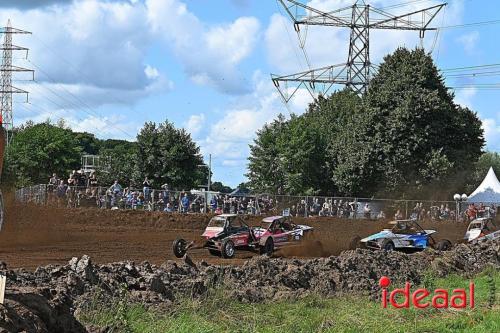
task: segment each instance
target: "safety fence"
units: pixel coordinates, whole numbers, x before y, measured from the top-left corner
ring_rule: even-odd
[[[176,191],[161,189],[142,188],[142,189],[107,187],[81,187],[61,185],[56,187],[43,184],[20,189],[16,191],[16,199],[21,202],[64,207],[95,207],[103,209],[127,209],[170,212],[193,213],[202,213],[209,212],[218,214],[224,213],[258,215],[287,214],[306,217],[317,216],[326,216],[353,219],[397,219],[414,218],[418,219],[447,220],[464,219],[468,204],[464,202],[447,201],[378,199],[370,198],[341,197],[303,196],[289,196],[266,194],[239,196],[233,196],[221,193],[195,190],[189,191]]]

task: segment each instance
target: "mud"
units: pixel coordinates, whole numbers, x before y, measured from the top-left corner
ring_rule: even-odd
[[[178,236],[192,241],[197,239],[209,221],[210,216],[198,214],[180,215],[157,212],[54,208],[41,206],[29,206],[19,205],[11,201],[7,203],[5,228],[0,233],[0,260],[8,263],[9,267],[34,269],[41,265],[67,263],[71,258],[87,254],[97,263],[105,263],[126,260],[138,262],[147,261],[158,265],[170,259],[175,259],[172,253],[171,244]],[[376,232],[387,226],[387,221],[346,220],[325,217],[294,218],[294,223],[311,225],[315,228],[313,239],[298,246],[283,249],[277,252],[278,256],[307,258],[314,257],[325,257],[339,254],[344,250],[351,248],[352,239],[357,236],[365,236]],[[437,230],[436,240],[444,238],[454,241],[462,238],[467,225],[452,222],[423,222],[424,228]],[[188,253],[194,261],[204,260],[213,264],[239,264],[256,255],[250,252],[238,251],[235,259],[229,260],[212,256],[202,249]],[[252,225],[259,223],[260,217],[248,217],[246,222]]]
[[[187,257],[181,262],[168,261],[159,266],[148,263],[119,262],[102,265],[94,264],[89,256],[74,257],[65,265],[51,265],[37,268],[33,273],[22,269],[12,270],[0,262],[0,273],[6,276],[8,286],[5,305],[0,305],[0,331],[53,332],[102,332],[101,328],[86,327],[79,322],[80,314],[90,311],[99,311],[115,302],[139,303],[163,311],[172,311],[172,305],[186,297],[202,300],[210,298],[213,291],[223,292],[228,298],[251,303],[300,298],[313,294],[329,297],[347,293],[368,294],[374,300],[380,298],[381,292],[378,282],[381,276],[389,276],[394,283],[400,284],[407,281],[413,284],[421,284],[429,271],[439,276],[445,276],[453,272],[471,276],[487,268],[500,269],[500,241],[496,240],[469,244],[460,244],[448,252],[435,251],[431,249],[412,255],[396,252],[374,251],[359,249],[344,252],[340,255],[326,258],[302,259],[269,258],[265,256],[257,256],[238,266],[211,265],[205,262],[195,263]]]

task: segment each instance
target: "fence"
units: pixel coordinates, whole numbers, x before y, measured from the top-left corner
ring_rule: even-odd
[[[190,213],[226,213],[260,215],[280,214],[284,211],[293,216],[329,216],[353,219],[400,219],[409,218],[443,220],[460,218],[467,208],[467,204],[450,201],[399,200],[349,197],[291,196],[264,194],[252,196],[231,196],[217,192],[195,191],[173,191],[162,189],[133,189],[129,188],[113,190],[107,187],[72,187],[65,186],[52,187],[48,185],[37,185],[16,190],[16,198],[19,202],[71,207],[97,207],[103,209],[129,209],[155,211]]]

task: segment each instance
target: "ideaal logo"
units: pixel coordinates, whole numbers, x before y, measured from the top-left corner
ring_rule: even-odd
[[[431,292],[424,288],[419,288],[412,292],[410,283],[406,281],[404,289],[395,289],[390,292],[386,289],[390,286],[391,282],[389,278],[384,276],[379,279],[379,285],[382,289],[382,307],[387,308],[389,302],[394,308],[410,308],[410,301],[414,307],[423,309],[431,306],[435,308],[451,308],[464,309],[468,305],[470,309],[474,308],[474,283],[470,281],[468,292],[464,289],[454,289],[451,294],[446,289],[437,289]],[[397,299],[396,299],[398,295],[404,296],[398,300],[402,302],[400,304]]]

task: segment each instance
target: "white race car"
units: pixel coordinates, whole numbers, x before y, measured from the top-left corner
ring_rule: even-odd
[[[476,241],[483,239],[493,239],[500,238],[500,227],[496,224],[492,218],[477,218],[470,222],[464,238],[468,242]]]
[[[414,220],[396,220],[389,223],[394,226],[390,229],[384,229],[380,232],[369,236],[360,240],[361,244],[366,248],[379,249],[388,251],[397,250],[423,250],[428,247],[433,247],[439,250],[448,250],[451,246],[451,242],[447,240],[442,240],[437,244],[431,235],[437,232],[434,230],[425,230]]]

